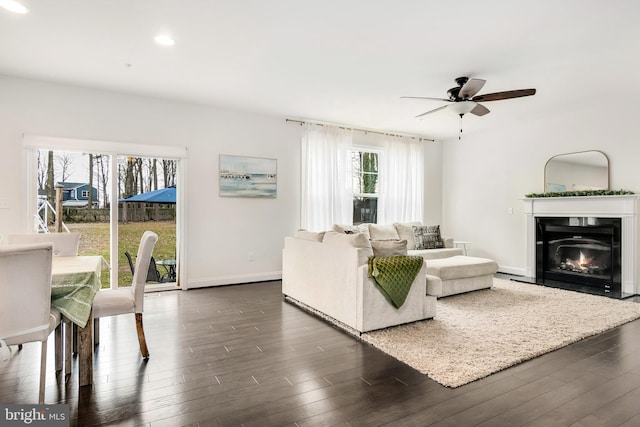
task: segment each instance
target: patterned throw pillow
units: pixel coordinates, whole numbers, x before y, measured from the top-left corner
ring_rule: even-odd
[[[441,236],[440,231],[439,224],[434,226],[413,226],[415,243],[416,250],[429,249],[444,248],[445,246]]]

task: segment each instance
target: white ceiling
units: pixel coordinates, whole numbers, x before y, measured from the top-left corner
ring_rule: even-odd
[[[31,13],[20,16],[0,9],[0,74],[79,85],[295,118],[303,118],[368,128],[442,138],[455,137],[459,128],[459,118],[447,109],[419,120],[413,116],[440,106],[441,102],[398,99],[403,95],[444,97],[458,75],[487,79],[481,93],[536,87],[538,93],[532,97],[485,103],[492,113],[480,118],[467,114],[462,122],[466,133],[508,125],[508,121],[524,120],[615,94],[620,97],[639,95],[640,2],[636,0],[545,0],[524,2],[509,0],[394,0],[325,0],[321,1],[287,0],[22,0]],[[152,39],[162,30],[175,36],[176,46],[160,47]]]

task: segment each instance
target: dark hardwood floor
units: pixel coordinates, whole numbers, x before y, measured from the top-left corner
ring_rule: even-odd
[[[71,425],[180,426],[442,426],[640,426],[640,320],[630,323],[456,389],[445,388],[416,371],[282,300],[280,281],[146,295],[144,321],[151,357],[146,364],[140,358],[133,315],[102,319],[100,345],[96,349],[94,386],[78,390],[76,373],[65,381],[53,372],[53,338],[50,342],[46,402],[70,404]],[[0,403],[34,402],[37,398],[39,344],[28,344],[8,362],[0,362]]]

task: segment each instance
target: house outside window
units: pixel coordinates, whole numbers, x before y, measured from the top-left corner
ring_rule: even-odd
[[[379,189],[378,178],[379,152],[371,149],[356,149],[351,152],[351,156],[353,185],[353,224],[356,225],[363,223],[377,223]]]
[[[88,199],[89,194],[88,190],[82,190],[82,195],[80,196],[84,199]]]

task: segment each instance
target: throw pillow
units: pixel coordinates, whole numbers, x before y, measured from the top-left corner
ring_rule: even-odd
[[[294,235],[294,238],[302,239],[307,240],[319,242],[322,242],[324,237],[325,232],[315,232],[302,229],[299,230],[298,229]]]
[[[395,227],[392,225],[387,225],[369,224],[369,232],[371,240],[401,240],[397,232]]]
[[[373,255],[379,257],[396,256],[403,255],[407,255],[407,240],[373,240],[370,241],[373,251]]]
[[[368,223],[364,223],[358,225],[334,224],[332,228],[336,232],[348,234],[361,233],[365,234],[368,240],[370,238],[369,234]]]
[[[439,224],[434,226],[413,226],[414,236],[415,242],[415,246],[417,250],[425,249],[429,249],[444,248],[445,246],[441,236],[440,231]]]
[[[361,253],[362,257],[358,261],[359,265],[366,264],[369,257],[373,255],[373,251],[369,240],[364,233],[346,234],[333,231],[326,231],[323,240],[323,244],[338,245],[347,245],[364,250]]]
[[[407,240],[407,250],[415,250],[415,240],[414,235],[413,226],[422,226],[421,222],[417,222],[399,223],[393,223],[399,236],[399,239],[403,240]]]

